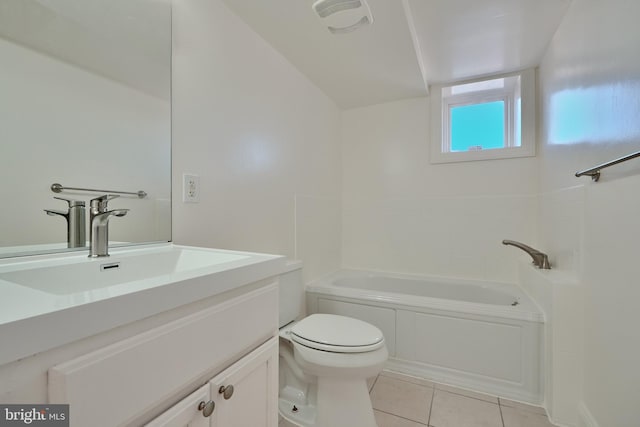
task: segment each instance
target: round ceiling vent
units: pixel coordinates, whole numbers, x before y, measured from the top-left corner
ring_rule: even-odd
[[[373,19],[369,6],[365,0],[318,0],[313,3],[312,8],[316,14],[332,34],[342,34],[349,33],[372,23]]]

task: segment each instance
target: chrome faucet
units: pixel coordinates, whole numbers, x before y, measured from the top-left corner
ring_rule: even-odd
[[[537,267],[541,269],[551,269],[551,267],[547,255],[531,247],[521,243],[515,241],[509,240],[504,240],[501,242],[505,245],[509,245],[514,246],[528,253],[533,259],[533,264]]]
[[[129,209],[125,209],[107,210],[107,205],[108,201],[120,196],[107,194],[91,200],[90,203],[90,248],[89,257],[108,257],[108,226],[109,220],[112,216],[121,217],[126,215]]]
[[[73,200],[54,196],[55,199],[66,201],[68,204],[68,211],[64,212],[64,211],[45,209],[44,211],[51,216],[61,216],[65,218],[67,222],[67,248],[73,248],[86,247],[86,238],[85,205],[85,201]]]

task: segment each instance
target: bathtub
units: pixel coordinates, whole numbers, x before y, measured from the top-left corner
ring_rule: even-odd
[[[307,285],[307,303],[309,313],[329,313],[355,317],[375,325],[383,332],[390,355],[386,368],[440,382],[534,404],[542,404],[542,348],[544,325],[544,314],[518,286],[481,281],[431,277],[353,270],[341,270]]]

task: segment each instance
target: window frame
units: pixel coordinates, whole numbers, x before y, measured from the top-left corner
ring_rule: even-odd
[[[462,81],[444,85],[431,86],[431,154],[430,163],[445,163],[486,160],[535,156],[535,140],[536,136],[535,113],[536,109],[535,74],[534,68],[519,72],[492,76],[479,79]],[[501,148],[465,151],[451,151],[451,107],[480,104],[496,101],[504,101],[505,146]],[[506,87],[466,93],[443,96],[443,92],[448,88],[455,86],[492,80],[520,76],[519,84],[506,85]],[[517,89],[520,89],[520,122],[517,116]],[[516,131],[520,124],[520,146],[516,143]]]

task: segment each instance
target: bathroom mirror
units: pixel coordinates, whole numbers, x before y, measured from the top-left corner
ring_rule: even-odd
[[[87,250],[87,248],[67,249],[67,222],[63,216],[48,216],[44,209],[68,211],[68,203],[53,196],[84,201],[86,208],[86,238],[89,238],[89,200],[111,191],[146,192],[145,198],[125,194],[109,202],[109,209],[130,209],[125,217],[110,219],[109,234],[112,245],[124,245],[171,240],[171,128],[170,120],[171,22],[170,0],[1,0],[0,5],[0,165],[3,181],[0,185],[0,257],[71,250]],[[55,182],[67,187],[104,190],[100,192],[66,190],[56,194],[50,188]]]

